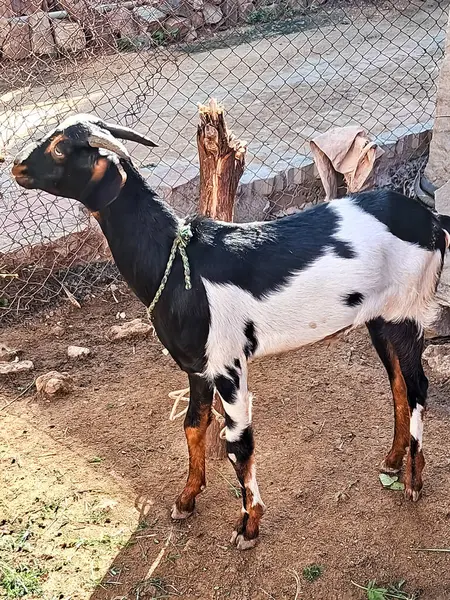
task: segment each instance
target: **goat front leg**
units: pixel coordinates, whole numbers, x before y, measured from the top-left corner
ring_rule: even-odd
[[[187,518],[193,513],[195,506],[195,498],[206,487],[205,466],[205,454],[206,432],[211,419],[211,409],[213,397],[213,387],[211,383],[199,375],[189,374],[190,400],[184,423],[184,428],[188,446],[189,458],[189,471],[186,485],[174,504],[171,515],[173,519],[179,520]]]
[[[227,452],[230,460],[233,465],[241,487],[243,505],[240,517],[235,527],[231,540],[239,549],[243,550],[251,548],[256,544],[259,533],[259,524],[265,508],[260,496],[257,482],[254,455],[254,441],[251,423],[252,401],[247,385],[247,362],[244,358],[234,360],[234,367],[227,367],[227,376],[219,376],[215,378],[215,386],[222,399],[225,412]]]

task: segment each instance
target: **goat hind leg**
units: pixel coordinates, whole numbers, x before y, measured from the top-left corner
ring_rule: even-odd
[[[245,359],[235,360],[235,367],[227,369],[229,376],[220,376],[215,379],[215,385],[222,399],[225,412],[227,452],[235,471],[241,487],[243,505],[240,517],[235,527],[231,540],[239,549],[243,550],[251,548],[256,544],[259,533],[259,524],[265,508],[260,496],[257,482],[254,455],[254,441],[251,423],[251,396],[248,391],[247,384],[247,363]]]
[[[178,497],[172,509],[172,518],[178,520],[185,519],[193,513],[195,506],[195,498],[206,487],[205,466],[205,452],[206,432],[211,419],[211,408],[213,397],[213,387],[210,382],[198,375],[189,375],[190,393],[190,400],[184,423],[184,427],[189,453],[189,472],[186,484],[182,492]]]

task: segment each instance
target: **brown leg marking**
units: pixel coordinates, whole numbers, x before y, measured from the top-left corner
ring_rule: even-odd
[[[392,371],[391,386],[394,403],[394,415],[395,421],[394,438],[391,450],[387,455],[382,465],[382,471],[389,473],[398,473],[402,466],[403,459],[409,444],[410,438],[410,412],[407,394],[407,388],[400,366],[398,358],[393,349],[390,349],[392,358]]]
[[[191,515],[195,507],[195,498],[204,489],[206,484],[205,469],[205,450],[206,432],[210,421],[211,409],[210,405],[201,405],[198,410],[199,411],[198,420],[199,418],[198,426],[192,426],[185,423],[185,433],[187,441],[189,454],[189,470],[187,482],[182,492],[177,499],[172,511],[172,519],[184,519]],[[189,423],[188,417],[186,420]]]
[[[246,463],[235,468],[241,484],[243,499],[243,507],[239,518],[234,529],[231,539],[231,543],[236,545],[238,549],[245,550],[255,546],[259,535],[259,527],[261,519],[264,513],[265,507],[260,498],[256,480],[253,454]],[[255,500],[255,492],[258,496]]]
[[[425,465],[425,461],[422,449],[418,449],[418,441],[411,435],[410,442],[410,447],[406,465],[404,480],[405,488],[405,497],[410,500],[415,502],[415,501],[419,500],[423,486],[422,473]]]

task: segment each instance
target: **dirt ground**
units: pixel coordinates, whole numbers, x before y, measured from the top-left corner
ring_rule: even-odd
[[[431,392],[425,428],[426,478],[423,499],[415,505],[405,502],[401,493],[382,489],[376,469],[389,447],[392,434],[392,408],[387,379],[364,330],[351,333],[333,346],[317,345],[280,357],[273,357],[253,363],[250,371],[260,490],[267,506],[258,547],[242,554],[228,543],[240,507],[233,470],[227,462],[209,461],[207,488],[198,500],[196,514],[183,524],[172,524],[168,511],[186,476],[187,454],[181,421],[168,422],[171,404],[167,393],[185,386],[187,379],[164,353],[157,339],[110,343],[106,336],[109,326],[117,323],[116,313],[124,310],[127,319],[144,315],[139,303],[127,298],[116,305],[97,298],[78,310],[67,305],[19,325],[3,328],[0,340],[23,350],[25,358],[34,361],[35,371],[1,383],[0,398],[0,566],[32,565],[44,599],[141,600],[160,598],[255,600],[277,599],[340,600],[367,598],[366,594],[352,584],[387,583],[406,580],[405,589],[425,600],[450,599],[450,554],[423,552],[420,548],[447,548],[450,508],[449,416],[448,387],[431,379]],[[50,402],[36,399],[27,386],[40,374],[54,369],[71,373],[76,387],[70,395]],[[93,354],[81,362],[70,362],[66,356],[67,344],[87,345]],[[302,569],[311,564],[321,565],[324,573],[313,582],[306,581]],[[149,578],[149,569],[162,550],[162,560]]]

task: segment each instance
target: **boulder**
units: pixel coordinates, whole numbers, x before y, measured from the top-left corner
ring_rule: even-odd
[[[31,49],[30,28],[28,22],[11,22],[10,24],[8,33],[2,47],[2,54],[4,59],[19,60],[27,58],[31,55]]]
[[[428,364],[430,368],[436,376],[443,378],[450,378],[450,344],[434,345],[430,344],[425,350],[423,354],[423,358]]]
[[[28,22],[30,27],[32,52],[37,55],[51,55],[56,52],[56,48],[49,17],[46,12],[40,11],[29,16]]]
[[[10,0],[2,0],[0,3],[0,19],[3,18],[9,18],[15,15],[12,7],[12,4]]]
[[[203,15],[206,23],[211,25],[218,24],[222,20],[223,16],[221,9],[217,6],[209,2],[204,4],[203,11]]]
[[[178,17],[170,17],[165,21],[164,27],[171,37],[179,40],[184,39],[191,29],[191,25],[189,20],[185,18],[177,16]]]
[[[59,396],[67,394],[73,389],[73,383],[71,377],[66,373],[61,373],[54,371],[52,371],[38,377],[35,383],[38,394],[42,396],[49,397]]]
[[[8,19],[5,17],[0,17],[0,50],[1,50],[5,41],[8,36],[10,29],[10,25]]]
[[[140,27],[131,10],[120,6],[118,6],[106,14],[107,19],[114,34],[121,37],[129,37],[131,38],[140,33]]]
[[[41,10],[42,0],[11,0],[10,4],[13,10],[14,14],[18,16],[25,15],[30,15]],[[4,1],[2,0],[2,5]]]
[[[63,53],[67,53],[78,52],[84,49],[86,45],[86,40],[84,32],[80,24],[74,22],[54,20],[53,24],[56,44],[59,51]]]
[[[161,29],[166,18],[166,14],[160,10],[156,8],[145,6],[141,6],[133,8],[133,16],[137,21],[146,31],[153,32]]]

